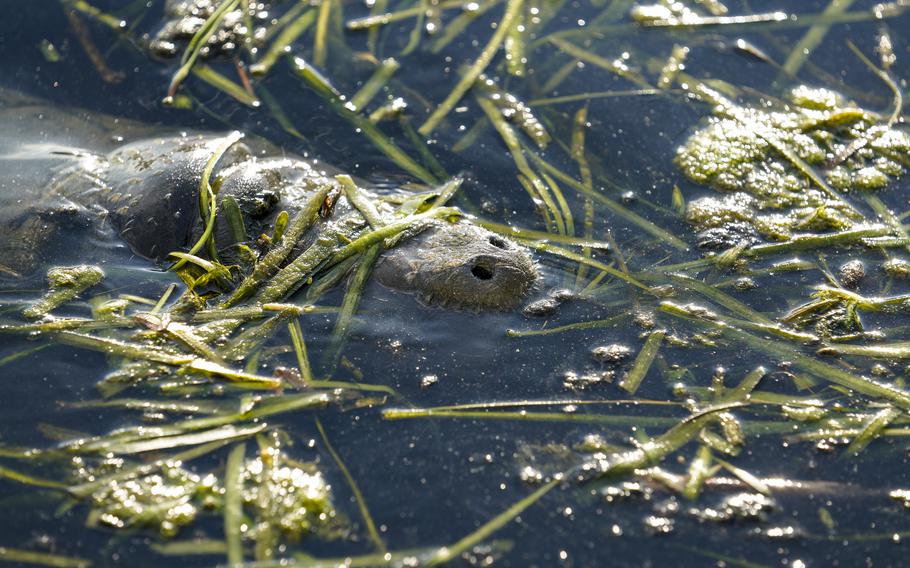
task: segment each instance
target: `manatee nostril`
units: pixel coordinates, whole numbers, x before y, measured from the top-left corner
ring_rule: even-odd
[[[508,246],[505,240],[495,235],[489,237],[488,242],[495,247],[502,249],[507,249]]]
[[[489,280],[493,278],[493,271],[489,268],[480,264],[476,264],[471,268],[471,272],[477,279],[482,280]]]

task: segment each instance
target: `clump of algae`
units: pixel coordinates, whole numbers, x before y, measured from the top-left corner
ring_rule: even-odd
[[[327,527],[335,520],[336,512],[332,504],[331,489],[320,472],[314,468],[306,469],[289,464],[275,463],[267,454],[248,461],[241,475],[244,485],[243,500],[246,505],[256,509],[258,522],[252,531],[269,532],[276,529],[292,540],[296,540],[318,529]],[[248,535],[258,539],[258,534]]]
[[[193,522],[197,517],[201,507],[214,507],[219,501],[223,491],[214,475],[199,476],[182,468],[176,463],[167,463],[157,473],[123,480],[114,477],[91,495],[93,509],[89,516],[89,524],[99,523],[114,528],[135,528],[154,529],[166,536],[175,536],[180,528]]]
[[[184,469],[179,461],[165,461],[156,472],[141,476],[122,478],[126,463],[118,458],[107,459],[99,468],[89,468],[83,458],[76,457],[74,461],[80,476],[91,483],[100,473],[105,480],[90,496],[92,510],[89,514],[89,524],[101,524],[112,528],[157,530],[162,536],[175,537],[181,528],[194,522],[204,510],[223,509],[225,492],[224,480],[213,473],[199,474]],[[335,534],[337,515],[333,504],[331,488],[315,465],[291,460],[273,448],[267,448],[263,454],[245,461],[240,472],[242,504],[253,522],[243,537],[256,542],[262,537],[273,538],[280,534],[293,541],[315,532],[328,537]]]
[[[708,98],[715,103],[715,114],[678,149],[675,162],[689,179],[729,194],[722,197],[710,197],[692,201],[687,208],[687,219],[700,230],[747,224],[758,236],[774,240],[785,240],[795,231],[818,231],[847,229],[862,221],[862,217],[833,192],[844,194],[851,191],[880,189],[905,172],[905,165],[910,163],[910,136],[905,131],[887,126],[878,115],[846,101],[837,93],[828,89],[799,86],[790,91],[785,105],[741,106],[718,96]]]

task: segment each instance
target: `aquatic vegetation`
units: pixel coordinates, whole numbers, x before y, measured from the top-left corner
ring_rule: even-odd
[[[243,502],[257,508],[257,515],[261,520],[262,526],[255,526],[254,530],[279,530],[287,536],[296,540],[322,526],[328,525],[335,517],[335,510],[331,503],[330,488],[318,471],[308,471],[281,463],[268,463],[275,457],[267,458],[257,457],[247,462],[241,474],[241,483],[250,488],[243,495]],[[252,539],[258,539],[259,535],[253,535]]]
[[[199,44],[199,56],[206,58],[220,56],[229,56],[241,49],[248,49],[261,45],[270,29],[271,2],[220,2],[213,0],[179,0],[167,3],[164,16],[165,22],[152,39],[149,46],[154,54],[161,57],[175,57],[179,52],[180,44],[189,42],[201,32],[204,36],[195,43]]]
[[[91,497],[94,508],[89,515],[89,525],[99,523],[114,528],[146,528],[156,530],[165,536],[175,536],[181,528],[196,520],[201,506],[213,506],[215,497],[221,492],[214,476],[199,477],[175,465],[168,465],[157,473],[133,479],[113,480],[106,486],[94,492]]]
[[[908,432],[906,374],[907,263],[900,252],[910,241],[892,189],[910,161],[899,79],[890,75],[896,54],[884,26],[908,7],[901,1],[866,7],[832,1],[825,10],[737,14],[734,2],[575,3],[495,0],[480,2],[271,3],[198,0],[168,4],[196,13],[161,17],[160,4],[104,14],[84,2],[66,1],[71,10],[121,36],[103,56],[139,45],[132,16],[146,17],[160,49],[182,56],[169,89],[174,116],[204,114],[225,124],[273,122],[301,145],[326,135],[306,130],[313,108],[299,109],[298,96],[335,114],[316,118],[350,134],[344,148],[366,148],[408,177],[401,193],[365,197],[353,178],[325,176],[297,211],[280,207],[268,224],[252,226],[248,221],[277,202],[231,193],[235,137],[218,139],[202,155],[204,178],[187,194],[203,220],[191,251],[171,255],[184,286],[161,285],[145,299],[132,289],[102,290],[87,308],[70,289],[32,322],[18,318],[37,293],[13,293],[0,333],[40,343],[0,357],[0,367],[29,359],[37,350],[63,345],[107,354],[110,373],[97,385],[104,400],[62,401],[67,411],[115,416],[122,426],[105,434],[75,433],[47,424],[37,429],[55,443],[44,450],[0,445],[0,478],[83,499],[94,522],[188,538],[153,545],[160,555],[219,555],[232,565],[433,565],[463,558],[478,565],[525,560],[526,530],[575,554],[570,530],[614,537],[688,531],[702,522],[724,523],[701,556],[731,564],[764,561],[726,555],[721,546],[741,535],[796,539],[809,550],[814,539],[856,542],[905,534],[885,527],[873,535],[848,535],[849,517],[812,505],[814,496],[861,499],[868,510],[904,505],[901,489],[886,493],[865,466],[891,460]],[[504,365],[481,369],[491,388],[462,389],[461,360],[438,360],[434,344],[411,369],[407,341],[370,342],[356,333],[373,316],[363,298],[368,279],[417,279],[408,253],[385,266],[379,252],[468,216],[493,249],[520,244],[536,254],[519,285],[533,295],[495,347]],[[884,99],[831,75],[815,61],[838,23],[875,22],[880,66],[857,59],[891,91],[893,109],[874,113]],[[398,510],[412,488],[414,503],[477,529],[444,547],[421,544],[397,548],[401,534],[415,529]],[[693,186],[674,173],[671,155],[634,157],[644,137],[673,138],[690,127],[649,111],[665,106],[681,117],[711,109],[674,158],[690,182],[722,192],[720,197],[692,199]],[[699,69],[712,50],[780,74],[774,85],[740,85],[713,67]],[[357,210],[359,220],[312,244],[305,236],[341,203]],[[334,428],[349,422],[365,445],[395,464],[395,486],[368,476],[391,471],[368,450],[338,442]],[[46,476],[74,458],[97,466],[71,486]],[[466,507],[447,507],[423,487],[454,478]],[[337,544],[340,558],[312,558],[308,538],[353,537]],[[314,462],[298,462],[286,453],[315,423]],[[829,452],[862,473],[828,483]],[[403,361],[394,374],[357,353]],[[799,491],[810,508],[799,527],[792,520]],[[0,548],[0,559],[39,558],[29,551]],[[449,241],[430,259],[444,263],[454,257]],[[434,56],[444,70],[438,81],[428,72]],[[158,77],[166,62],[139,67]],[[431,457],[422,467],[403,448]],[[618,100],[635,100],[632,121]],[[519,516],[527,528],[512,533],[508,524]],[[701,257],[695,243],[720,250]],[[498,530],[517,542],[491,541]],[[484,278],[491,265],[471,265]],[[76,557],[45,560],[80,565]],[[212,246],[228,234],[232,247]]]
[[[92,507],[87,519],[90,525],[101,524],[112,528],[145,529],[155,530],[168,537],[175,537],[182,528],[196,521],[199,516],[221,510],[227,517],[232,493],[227,488],[232,481],[238,488],[237,497],[242,514],[248,514],[252,522],[242,533],[242,539],[255,543],[260,550],[273,550],[283,538],[296,541],[314,532],[326,537],[338,530],[340,526],[332,501],[331,489],[316,466],[291,460],[276,444],[265,444],[257,456],[233,464],[229,459],[226,472],[220,475],[214,473],[198,474],[185,469],[179,460],[165,460],[150,474],[121,458],[107,458],[94,468],[89,466],[90,458],[73,457],[73,465],[82,483],[91,488],[88,497]]]
[[[728,247],[743,242],[751,244],[759,237],[774,240],[786,240],[799,231],[834,231],[852,228],[866,221],[842,195],[865,190],[881,189],[903,174],[910,155],[910,135],[902,129],[886,125],[873,113],[848,103],[837,93],[823,88],[795,87],[789,92],[788,107],[740,106],[705,86],[700,86],[700,95],[714,106],[714,115],[679,148],[675,161],[686,176],[698,183],[708,185],[725,193],[723,197],[701,198],[688,203],[686,217],[700,232],[715,229],[725,230],[725,236],[716,236]]]
[[[73,299],[85,290],[99,283],[105,274],[99,267],[82,265],[71,267],[60,267],[52,269],[48,272],[47,278],[50,289],[47,295],[23,312],[23,316],[30,319],[40,318],[61,305]]]

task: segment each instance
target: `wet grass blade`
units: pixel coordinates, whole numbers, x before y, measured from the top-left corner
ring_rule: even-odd
[[[832,24],[826,22],[846,12],[855,0],[832,0],[820,15],[822,22],[812,26],[794,46],[781,68],[781,74],[786,74],[792,77],[796,75],[804,63],[809,60],[810,56],[817,46],[821,44]],[[778,76],[777,81],[783,80],[783,76]]]
[[[538,501],[558,485],[563,477],[559,476],[543,485],[526,497],[520,500],[473,532],[452,545],[441,548],[427,561],[426,566],[430,567],[450,562],[491,536],[497,531],[520,515],[523,511]]]
[[[437,184],[439,180],[407,154],[382,132],[367,118],[356,112],[338,91],[323,77],[301,58],[295,57],[292,62],[295,72],[308,86],[330,103],[335,111],[350,122],[377,148],[404,170],[424,182],[430,184]]]
[[[728,471],[750,488],[759,493],[766,495],[772,495],[772,490],[764,481],[745,470],[737,467],[715,456],[712,458],[722,467]]]
[[[413,148],[417,151],[423,163],[433,174],[436,178],[441,180],[448,179],[450,176],[430,149],[430,143],[416,131],[411,124],[410,117],[403,114],[399,118],[398,124]]]
[[[215,202],[215,195],[211,185],[210,180],[215,167],[225,153],[244,136],[241,132],[235,131],[225,137],[206,164],[201,177],[199,189],[201,211],[205,224],[204,232],[197,241],[190,249],[187,254],[196,255],[205,245],[210,244],[213,249],[213,234],[217,212],[217,206]],[[181,259],[172,266],[170,270],[178,270],[186,264],[186,259]],[[211,260],[216,260],[213,255]]]
[[[587,187],[536,155],[532,153],[531,158],[541,169],[546,171],[558,179],[611,210],[622,218],[663,242],[681,251],[689,251],[689,246],[683,241],[668,231],[649,221],[613,200]]]
[[[194,35],[190,41],[181,59],[181,66],[172,78],[165,100],[165,104],[171,103],[180,85],[189,74],[199,56],[201,50],[215,32],[225,15],[236,8],[239,0],[224,0]]]
[[[910,234],[897,217],[884,203],[881,199],[874,195],[867,195],[863,197],[867,203],[885,224],[892,228],[894,234],[910,243]]]
[[[84,0],[62,0],[63,5],[81,13],[105,25],[111,29],[118,32],[122,32],[126,30],[127,24],[125,20],[118,18],[95,7]]]
[[[863,428],[861,433],[857,436],[846,450],[846,455],[855,456],[861,452],[893,422],[904,414],[901,410],[890,406],[883,409],[874,415]]]
[[[398,420],[440,418],[471,420],[499,420],[521,422],[564,423],[594,424],[618,427],[669,427],[680,423],[680,418],[656,416],[639,416],[612,414],[588,414],[560,412],[529,412],[524,410],[508,411],[466,410],[447,410],[443,408],[399,408],[383,409],[382,418],[386,420]]]
[[[88,568],[93,564],[88,560],[76,557],[32,551],[21,549],[4,547],[0,547],[0,562],[7,562],[16,563],[22,565],[27,564],[32,565],[45,566],[55,568]]]
[[[620,314],[605,319],[582,322],[578,322],[539,330],[521,330],[507,329],[505,334],[509,337],[524,337],[555,334],[567,331],[595,329],[607,327],[616,327],[620,322],[628,320],[628,314]]]
[[[188,446],[194,446],[217,442],[247,438],[261,432],[267,428],[267,423],[243,427],[228,425],[218,428],[174,436],[168,436],[114,445],[108,449],[113,453],[123,455],[137,454],[154,451],[166,450]]]
[[[284,383],[279,379],[258,375],[237,370],[219,364],[215,362],[203,359],[194,359],[183,368],[193,372],[225,379],[234,383],[239,386],[249,388],[274,390],[282,387]]]
[[[264,77],[271,69],[280,57],[288,52],[291,44],[311,26],[316,19],[316,10],[307,9],[284,28],[270,45],[265,55],[250,67],[250,73],[256,77]],[[303,1],[294,8],[305,6]]]
[[[302,330],[298,318],[288,324],[293,346],[297,360],[300,377],[304,384],[310,385],[314,382],[314,377],[311,368],[307,349]]]
[[[191,355],[181,354],[164,350],[160,348],[147,345],[124,343],[126,342],[67,331],[58,333],[54,337],[62,343],[73,346],[101,352],[109,355],[133,359],[147,360],[174,366],[179,366],[191,362],[195,357]]]
[[[523,77],[526,72],[527,61],[526,52],[526,43],[527,27],[525,24],[524,12],[521,12],[513,21],[507,34],[504,41],[504,50],[505,54],[506,68],[509,74],[515,77]]]
[[[393,58],[388,58],[381,61],[379,65],[373,74],[361,88],[351,99],[351,103],[355,109],[360,110],[366,107],[375,96],[389,81],[396,71],[400,68],[400,64]]]
[[[713,457],[711,448],[705,445],[700,445],[695,455],[690,464],[688,471],[688,476],[682,492],[683,497],[689,500],[696,500],[701,493],[705,482],[712,474],[712,461]]]
[[[110,475],[100,477],[90,482],[67,488],[70,494],[81,499],[88,497],[100,488],[109,485],[113,482],[132,479],[150,474],[177,461],[186,462],[210,453],[224,446],[233,440],[221,440],[170,455],[150,463],[142,463],[138,465],[128,466]]]
[[[23,311],[23,316],[29,319],[39,319],[58,307],[75,298],[87,289],[101,283],[105,273],[97,266],[80,265],[80,266],[54,268],[48,271],[49,292],[41,299],[31,306]]]
[[[576,94],[532,99],[528,101],[528,105],[539,106],[545,106],[592,100],[603,98],[632,97],[658,95],[676,91],[649,88],[647,89],[617,90],[613,91],[588,92]]]
[[[654,87],[639,73],[631,69],[619,60],[612,61],[577,46],[566,40],[555,37],[551,37],[549,41],[560,50],[573,57],[599,67],[626,79],[642,89],[651,89]]]
[[[137,322],[132,318],[117,318],[97,320],[82,318],[58,318],[37,323],[14,325],[0,325],[0,333],[34,334],[39,333],[52,333],[60,331],[80,331],[103,330],[118,328],[128,328],[137,327]],[[11,355],[12,359],[0,358],[0,366],[28,354],[31,351]]]
[[[10,354],[0,358],[0,368],[15,361],[29,356],[49,347],[53,346],[53,343],[45,343]]]
[[[447,46],[454,40],[472,23],[479,17],[494,7],[502,2],[502,0],[487,0],[473,4],[473,10],[465,10],[460,14],[447,23],[443,31],[438,37],[434,39],[430,46],[430,53],[438,53]]]
[[[453,177],[438,189],[438,194],[435,200],[431,203],[430,208],[431,209],[437,208],[446,205],[449,201],[457,192],[463,183],[464,179],[461,177]]]
[[[324,66],[326,62],[327,52],[326,42],[328,33],[328,28],[333,2],[331,1],[323,1],[319,4],[318,11],[318,16],[314,38],[313,56],[315,64],[320,67]]]
[[[564,221],[564,233],[566,236],[575,237],[575,228],[573,214],[558,184],[549,176],[545,172],[540,175],[546,183],[553,195],[556,201],[559,206],[559,210]]]
[[[840,245],[861,244],[865,239],[890,235],[893,231],[890,227],[883,225],[862,225],[858,227],[836,232],[820,234],[794,234],[787,242],[759,244],[744,250],[743,255],[751,257],[760,257],[814,249],[832,249]],[[910,243],[903,243],[899,247]]]
[[[491,100],[484,96],[477,96],[476,100],[501,137],[512,156],[519,173],[518,180],[524,186],[532,200],[541,212],[551,232],[566,235],[566,224],[562,213],[554,201],[547,187],[529,164],[515,128],[506,121],[501,111]]]
[[[119,398],[112,400],[90,400],[61,403],[63,407],[80,409],[85,408],[118,408],[148,412],[177,412],[189,414],[217,414],[227,410],[227,404],[206,400],[169,400]]]
[[[246,277],[230,296],[218,306],[223,309],[236,304],[249,296],[270,277],[279,270],[280,265],[287,259],[302,236],[311,228],[318,218],[320,210],[333,186],[327,183],[307,199],[302,210],[298,213],[287,230],[281,242],[270,250],[263,259],[258,262],[251,273]]]
[[[50,489],[67,490],[67,485],[57,481],[40,478],[16,471],[0,465],[0,477],[12,481],[22,484]]]
[[[468,68],[448,96],[434,110],[422,125],[418,128],[418,132],[425,137],[429,136],[466,93],[474,84],[477,79],[485,70],[501,47],[506,36],[523,8],[524,0],[508,0],[503,18],[498,25],[495,32],[472,65]]]
[[[573,405],[577,406],[600,405],[612,406],[617,405],[625,405],[633,407],[643,406],[657,406],[680,407],[684,404],[676,401],[631,399],[619,400],[593,400],[573,399],[531,400],[533,399],[492,401],[433,407],[433,410],[488,410],[504,408],[519,408],[549,406],[560,406]]]
[[[327,450],[330,454],[341,472],[353,494],[362,518],[366,526],[368,535],[374,546],[378,552],[383,553],[388,552],[385,544],[380,536],[375,523],[370,513],[365,500],[357,484],[341,457],[331,444],[320,420],[316,418],[315,423],[320,435]]]
[[[307,138],[295,127],[284,111],[277,99],[271,95],[268,89],[261,83],[257,87],[262,100],[272,117],[281,127],[284,131],[305,142],[308,142]]]
[[[171,283],[165,290],[165,291],[154,305],[152,309],[149,313],[154,315],[160,312],[166,304],[169,299],[174,292],[177,288],[177,283]]]
[[[724,394],[722,400],[726,402],[745,401],[749,400],[750,396],[761,380],[767,373],[765,367],[759,366],[748,374],[738,385]]]
[[[657,354],[661,344],[666,334],[666,330],[658,330],[651,333],[648,337],[629,371],[619,384],[619,386],[631,394],[635,394],[637,391],[651,366]]]
[[[905,359],[910,358],[910,341],[869,345],[833,344],[827,345],[819,349],[819,354],[832,355],[849,355],[888,359]]]
[[[242,443],[234,447],[229,454],[225,468],[224,487],[224,532],[226,544],[227,562],[229,566],[236,566],[242,563],[244,559],[241,526],[243,522],[243,484],[241,475],[244,464],[246,445]]]
[[[616,278],[617,278],[650,294],[659,295],[658,291],[642,283],[634,277],[601,262],[572,251],[548,244],[540,242],[531,242],[526,245],[537,251],[551,254],[581,263],[605,272]]]
[[[349,282],[336,323],[325,361],[325,368],[334,370],[337,365],[343,347],[353,321],[354,316],[373,268],[383,249],[381,245],[377,244],[369,248],[362,256],[356,270]]]
[[[573,118],[570,152],[573,159],[578,165],[584,187],[589,191],[593,192],[593,182],[590,167],[585,154],[585,145],[588,107],[586,104],[576,112]],[[589,196],[584,196],[584,237],[589,240],[593,238],[594,209],[593,202]],[[576,274],[575,289],[582,289],[589,267],[585,264],[579,264]],[[589,258],[592,256],[591,247],[582,248],[582,255]]]
[[[311,248],[296,258],[278,273],[259,294],[259,300],[263,302],[277,301],[296,290],[311,273],[314,268],[331,256],[334,263],[340,262],[356,254],[363,253],[370,247],[400,233],[410,227],[431,219],[442,219],[454,216],[460,216],[460,211],[446,207],[440,207],[421,214],[411,216],[388,224],[379,229],[366,233],[339,250],[323,250]]]
[[[474,223],[489,230],[512,238],[524,240],[538,241],[542,240],[557,243],[591,249],[607,250],[611,250],[611,245],[606,242],[590,239],[586,237],[582,238],[563,235],[512,226],[479,219],[475,219]]]
[[[198,539],[186,540],[152,544],[151,549],[158,554],[165,556],[213,555],[225,555],[227,551],[227,546],[224,540]]]
[[[892,385],[874,381],[866,377],[855,375],[839,367],[833,366],[804,355],[791,345],[747,333],[723,322],[706,310],[692,306],[684,306],[665,301],[660,304],[661,311],[674,316],[695,321],[702,325],[719,331],[726,336],[749,347],[781,359],[792,362],[794,366],[822,379],[872,397],[888,400],[904,410],[910,409],[910,393]]]
[[[211,86],[219,90],[243,104],[252,108],[258,108],[261,103],[257,97],[241,85],[232,81],[222,74],[205,64],[198,64],[193,67],[192,72],[194,76]]]
[[[767,324],[773,323],[770,319],[741,302],[719,290],[714,286],[684,275],[672,274],[667,274],[666,277],[670,282],[698,293],[710,300],[728,309],[735,314],[749,321]]]

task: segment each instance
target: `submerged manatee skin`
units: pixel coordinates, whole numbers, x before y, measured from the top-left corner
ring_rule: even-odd
[[[382,257],[374,273],[381,284],[394,289],[416,293],[424,304],[452,308],[478,310],[505,310],[515,308],[532,290],[538,279],[536,267],[528,251],[509,240],[467,222],[452,224],[441,222],[432,225],[421,234],[401,243]]]
[[[47,212],[31,206],[20,214],[0,215],[0,233],[6,234],[6,246],[0,246],[0,271],[20,271],[35,263],[34,255],[49,245],[60,227],[83,217],[113,229],[135,254],[160,262],[166,260],[170,252],[187,249],[203,232],[199,211],[199,196],[202,171],[229,136],[214,134],[182,134],[145,138],[98,153],[80,151],[73,164],[57,172],[44,192]],[[474,310],[504,310],[517,306],[536,284],[537,270],[527,250],[504,238],[463,220],[457,223],[432,222],[416,235],[405,236],[379,260],[375,273],[380,283],[390,288],[414,293],[427,305]],[[335,183],[331,168],[292,156],[281,156],[281,151],[262,142],[234,143],[219,159],[211,177],[219,192],[216,201],[230,195],[241,211],[250,240],[263,233],[272,234],[277,214],[286,210],[293,219],[317,189]],[[368,226],[358,211],[341,196],[327,219],[320,219],[299,242],[292,255],[297,256],[318,240],[343,243],[355,237]],[[221,217],[216,217],[215,238],[217,249],[230,250],[238,243]],[[363,189],[364,196],[374,198],[385,216],[393,215],[393,208]],[[9,258],[16,259],[15,265],[6,264]]]
[[[203,135],[189,135],[144,140],[126,145],[109,154],[109,169],[106,175],[108,191],[99,196],[98,202],[109,211],[111,223],[134,252],[144,257],[158,261],[164,260],[170,252],[186,248],[199,221],[199,194],[202,173],[207,163],[226,138]],[[245,147],[236,144],[218,162],[223,166],[246,157]]]

